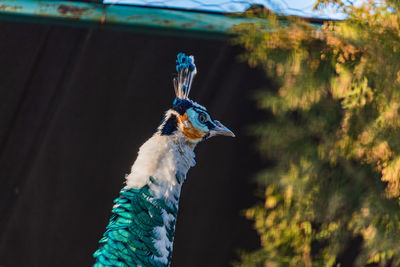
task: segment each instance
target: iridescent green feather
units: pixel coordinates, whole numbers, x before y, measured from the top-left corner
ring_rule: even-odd
[[[95,267],[110,266],[117,266],[121,267],[134,266],[155,266],[160,267],[170,265],[162,263],[156,259],[163,256],[154,245],[154,241],[157,237],[153,231],[155,227],[164,226],[163,213],[171,214],[176,218],[177,212],[177,208],[161,199],[155,199],[152,195],[149,187],[147,185],[140,189],[122,189],[118,198],[114,200],[115,205],[112,211],[112,216],[102,239],[99,241],[100,247],[93,255],[96,260]],[[175,220],[166,226],[167,234],[167,238],[172,242],[174,234]],[[172,252],[172,248],[170,248],[168,258],[170,262]]]

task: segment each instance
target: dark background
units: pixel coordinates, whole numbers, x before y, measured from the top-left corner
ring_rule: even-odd
[[[259,246],[259,239],[250,222],[240,212],[255,203],[253,176],[263,165],[255,152],[254,140],[246,134],[248,125],[265,118],[265,114],[258,112],[250,97],[255,89],[269,86],[262,72],[248,68],[247,63],[238,63],[237,56],[242,51],[225,41],[171,37],[102,30],[1,22],[0,27],[0,250],[0,266],[88,266],[93,263],[92,256],[108,222],[113,200],[117,195],[142,143],[151,136],[174,99],[171,75],[174,71],[176,53],[182,51],[194,55],[199,72],[194,82],[190,98],[207,107],[213,118],[219,120],[235,132],[238,138],[216,137],[196,147],[196,166],[189,171],[181,196],[172,266],[227,266],[237,258],[237,249],[253,250]]]

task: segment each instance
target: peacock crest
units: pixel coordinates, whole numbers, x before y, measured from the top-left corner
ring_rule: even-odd
[[[195,65],[193,56],[187,56],[183,53],[179,53],[177,56],[176,65],[176,69],[177,73],[173,76],[173,81],[175,93],[177,98],[183,100],[188,98],[193,80],[195,75],[197,74],[197,70]]]

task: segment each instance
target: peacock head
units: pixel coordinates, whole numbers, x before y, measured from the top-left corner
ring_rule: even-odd
[[[158,132],[162,135],[173,135],[177,130],[181,132],[186,140],[195,144],[201,141],[217,135],[222,135],[234,137],[236,136],[230,130],[217,120],[213,120],[207,111],[206,108],[189,99],[188,97],[193,79],[197,72],[193,56],[187,56],[183,53],[178,53],[176,62],[177,64],[176,68],[177,72],[174,77],[173,80],[176,97],[173,103],[173,107],[167,111],[164,120],[158,128]]]

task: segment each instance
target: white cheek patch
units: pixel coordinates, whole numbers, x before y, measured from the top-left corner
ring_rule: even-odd
[[[206,132],[209,130],[207,126],[202,124],[199,122],[198,121],[198,114],[193,108],[189,108],[186,112],[190,121],[192,124],[196,129],[201,131]]]

